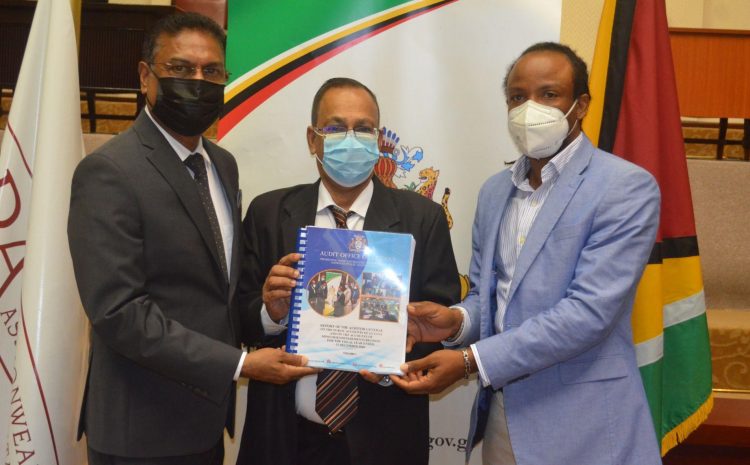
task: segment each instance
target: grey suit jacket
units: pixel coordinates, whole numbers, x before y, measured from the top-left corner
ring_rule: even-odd
[[[142,113],[132,127],[81,161],[74,174],[68,228],[69,242],[80,296],[92,326],[90,364],[78,435],[86,431],[89,447],[103,453],[129,457],[176,456],[203,452],[219,442],[227,425],[232,434],[235,391],[232,378],[240,358],[237,305],[235,295],[239,272],[240,216],[237,163],[229,153],[209,142],[206,149],[216,168],[231,205],[234,227],[234,240],[229,283],[221,270],[215,242],[195,185],[187,169],[148,116]]]

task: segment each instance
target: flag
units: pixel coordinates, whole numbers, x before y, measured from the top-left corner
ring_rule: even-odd
[[[711,363],[702,278],[678,103],[664,0],[605,0],[590,77],[591,104],[583,126],[585,132],[600,149],[614,153],[648,170],[658,181],[662,196],[660,225],[656,243],[638,288],[633,313],[633,334],[638,362],[663,455],[683,440],[705,420],[713,405],[711,386]]]
[[[55,465],[85,463],[85,448],[76,441],[76,428],[86,356],[86,326],[75,284],[67,241],[66,228],[71,179],[75,166],[84,154],[80,120],[80,102],[76,37],[69,0],[38,0],[0,152],[0,241],[5,267],[0,278],[0,313],[5,328],[0,343],[3,418],[0,423],[7,439],[7,464],[37,463]]]

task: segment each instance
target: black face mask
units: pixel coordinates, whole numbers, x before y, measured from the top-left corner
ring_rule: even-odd
[[[163,77],[158,77],[159,86],[155,103],[151,111],[162,123],[180,135],[193,136],[203,134],[219,116],[223,105],[224,93],[224,85],[204,80]]]

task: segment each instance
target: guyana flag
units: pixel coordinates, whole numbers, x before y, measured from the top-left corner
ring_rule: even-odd
[[[705,420],[713,405],[711,386],[711,361],[701,271],[684,147],[664,0],[605,0],[596,46],[590,81],[592,101],[583,128],[595,145],[641,166],[653,174],[661,187],[662,203],[659,233],[637,292],[632,318],[637,357],[663,455],[685,438]]]

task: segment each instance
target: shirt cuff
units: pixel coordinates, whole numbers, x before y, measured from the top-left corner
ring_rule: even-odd
[[[273,336],[277,335],[281,333],[287,329],[288,315],[281,319],[281,321],[277,323],[273,321],[269,315],[264,303],[260,312],[261,321],[264,331],[265,335],[269,336]]]
[[[239,379],[245,358],[247,356],[247,352],[243,350],[243,351],[240,358],[239,363],[236,370],[234,374],[233,380],[236,381]]]
[[[480,379],[483,387],[487,387],[491,384],[489,379],[483,367],[480,356],[475,344],[471,344],[470,347],[474,356],[475,362],[477,366]]]
[[[445,346],[450,347],[454,347],[463,345],[466,335],[470,332],[471,326],[471,320],[469,316],[468,311],[462,307],[458,306],[452,306],[451,309],[458,310],[462,313],[463,317],[461,326],[458,331],[454,337],[443,340],[442,343]]]

